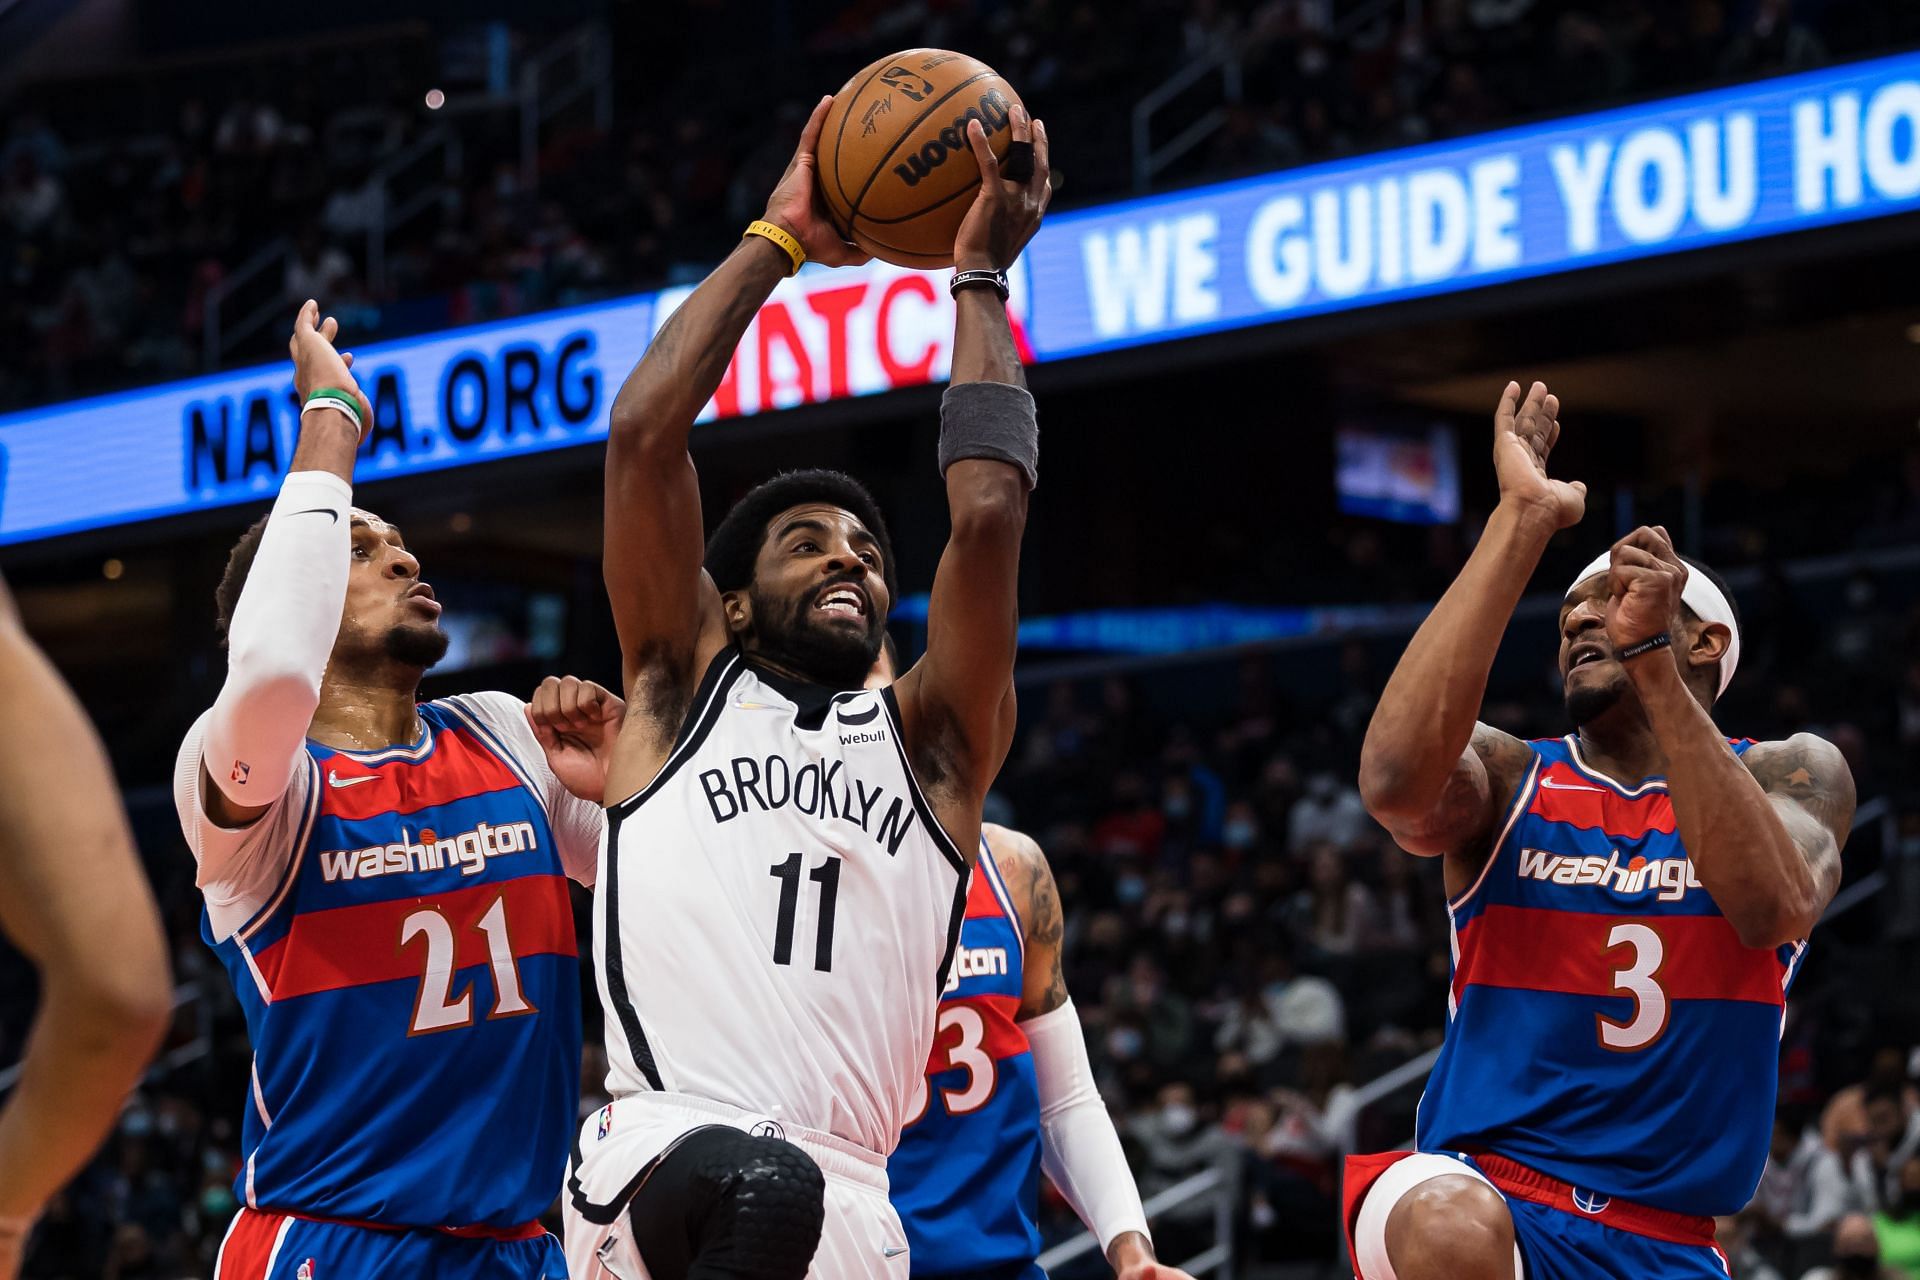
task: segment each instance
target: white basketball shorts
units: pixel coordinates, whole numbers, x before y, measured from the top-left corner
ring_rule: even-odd
[[[910,1271],[906,1234],[892,1206],[884,1157],[842,1139],[707,1099],[672,1093],[638,1093],[618,1100],[585,1118],[577,1145],[578,1157],[563,1194],[564,1246],[571,1280],[651,1280],[634,1243],[625,1210],[604,1226],[584,1216],[576,1196],[595,1206],[613,1206],[637,1187],[639,1175],[690,1131],[718,1124],[794,1142],[814,1160],[825,1175],[825,1215],[822,1236],[808,1272],[810,1280],[903,1280]]]

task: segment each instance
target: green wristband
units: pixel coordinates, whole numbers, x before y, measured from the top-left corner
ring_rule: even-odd
[[[360,407],[357,399],[349,392],[338,388],[322,387],[310,392],[306,398],[307,405],[321,399],[337,401],[343,404],[357,420]]]
[[[316,389],[308,394],[301,410],[302,416],[316,409],[331,409],[341,412],[351,420],[355,427],[357,436],[364,436],[365,425],[363,421],[359,401],[349,392],[336,388],[325,387]]]

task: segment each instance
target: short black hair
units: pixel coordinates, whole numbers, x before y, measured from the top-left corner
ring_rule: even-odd
[[[782,473],[756,487],[735,503],[710,536],[706,544],[705,566],[720,592],[743,590],[752,584],[757,559],[771,521],[782,512],[800,505],[816,503],[838,507],[851,513],[872,535],[881,551],[882,575],[891,596],[896,594],[895,565],[890,536],[877,502],[860,482],[841,472],[822,469],[809,469]]]
[[[1723,576],[1706,564],[1689,556],[1681,555],[1680,559],[1688,566],[1690,571],[1699,573],[1717,588],[1727,601],[1733,616],[1734,628],[1738,631],[1742,626],[1737,598]]]
[[[270,517],[264,514],[244,532],[230,550],[225,568],[215,593],[218,633],[221,645],[225,647],[234,612],[256,556]]]

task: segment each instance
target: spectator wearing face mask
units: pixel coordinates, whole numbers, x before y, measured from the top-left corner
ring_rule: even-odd
[[[1138,1144],[1146,1161],[1138,1182],[1142,1195],[1148,1197],[1208,1168],[1217,1168],[1235,1189],[1236,1200],[1244,1148],[1215,1121],[1203,1118],[1193,1087],[1181,1081],[1163,1085],[1158,1091],[1155,1108],[1131,1120],[1127,1134]],[[1184,1256],[1164,1241],[1167,1228],[1191,1230],[1197,1235],[1210,1229],[1213,1207],[1204,1198],[1170,1212],[1155,1222],[1155,1243],[1173,1257]]]
[[[1907,1280],[1905,1273],[1884,1264],[1873,1221],[1866,1214],[1852,1213],[1842,1217],[1834,1227],[1832,1260],[1828,1265],[1812,1268],[1800,1280]]]
[[[1794,1189],[1792,1210],[1781,1225],[1789,1237],[1802,1240],[1828,1233],[1843,1216],[1868,1213],[1872,1204],[1863,1194],[1859,1180],[1851,1175],[1868,1137],[1863,1116],[1856,1121],[1844,1118],[1824,1135],[1819,1129],[1808,1128],[1789,1164],[1789,1177]]]
[[[1893,1173],[1894,1186],[1887,1207],[1874,1217],[1873,1224],[1882,1259],[1889,1266],[1902,1268],[1910,1275],[1920,1274],[1920,1155],[1908,1157]]]

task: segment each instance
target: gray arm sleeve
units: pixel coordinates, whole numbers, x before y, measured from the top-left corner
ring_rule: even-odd
[[[995,382],[971,382],[950,386],[943,395],[938,461],[942,475],[955,462],[966,459],[987,459],[1009,463],[1024,472],[1029,489],[1037,487],[1038,431],[1034,399],[1024,387]]]

